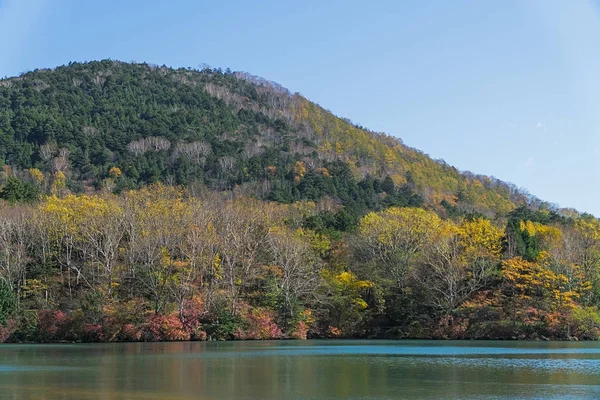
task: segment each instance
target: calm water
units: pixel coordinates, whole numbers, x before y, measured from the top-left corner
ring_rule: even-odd
[[[580,343],[390,341],[307,341],[303,342],[258,342],[62,345],[0,345],[0,399],[78,399],[172,399],[176,400],[199,399],[400,399],[600,399],[600,343]]]

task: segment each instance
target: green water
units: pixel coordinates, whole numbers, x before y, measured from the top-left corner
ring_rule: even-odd
[[[92,399],[120,400],[125,399],[321,399],[325,400],[356,399],[600,399],[600,343],[512,342],[372,341],[280,341],[270,342],[88,344],[74,345],[0,345],[0,399],[45,399],[49,400]]]

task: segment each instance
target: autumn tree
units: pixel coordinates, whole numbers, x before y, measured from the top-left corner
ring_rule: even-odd
[[[403,289],[408,275],[425,248],[439,232],[442,226],[442,221],[436,214],[422,209],[412,208],[390,208],[380,213],[370,213],[361,219],[359,227],[360,234],[358,252],[360,257],[373,265],[380,275],[385,279],[390,281],[398,289]]]
[[[220,209],[214,225],[218,236],[221,250],[220,255],[220,263],[223,273],[223,282],[227,288],[231,314],[236,315],[238,308],[238,302],[243,292],[244,288],[251,284],[259,273],[258,261],[264,248],[267,230],[264,224],[265,213],[257,208],[258,204],[252,201],[229,201]]]
[[[488,284],[494,276],[499,262],[501,253],[503,232],[488,220],[482,219],[477,219],[470,221],[464,221],[458,226],[451,223],[446,223],[425,250],[423,265],[418,273],[418,277],[425,292],[429,294],[432,304],[438,309],[447,314]]]
[[[129,240],[128,260],[131,264],[130,270],[133,274],[134,279],[143,286],[152,300],[155,313],[159,313],[168,300],[171,292],[170,287],[173,282],[173,276],[184,245],[186,235],[191,227],[191,213],[180,189],[159,185],[155,185],[140,191],[127,193],[123,204],[126,228],[126,234]]]
[[[318,258],[307,239],[310,234],[301,229],[292,232],[280,225],[270,228],[266,239],[272,265],[271,269],[281,314],[286,321],[295,317],[295,313],[299,312],[298,302],[314,293],[319,283],[318,266]]]
[[[29,235],[29,217],[31,210],[27,207],[18,207],[10,208],[0,208],[0,277],[9,288],[16,293],[16,300],[20,300],[22,287],[25,286],[27,277],[27,265],[29,261],[28,249],[31,243],[31,239]]]

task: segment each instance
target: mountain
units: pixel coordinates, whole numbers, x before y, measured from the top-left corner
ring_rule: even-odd
[[[0,163],[19,171],[34,168],[49,176],[58,171],[65,172],[69,189],[75,193],[95,191],[107,182],[118,192],[157,182],[187,185],[198,182],[216,190],[238,188],[259,197],[285,202],[307,199],[316,200],[325,196],[371,209],[382,208],[378,195],[386,177],[409,196],[405,199],[388,199],[389,204],[411,203],[411,194],[421,198],[427,206],[448,214],[475,213],[491,217],[503,216],[522,203],[541,203],[512,185],[490,177],[466,173],[405,145],[399,139],[383,134],[375,133],[336,116],[298,94],[293,94],[276,84],[247,74],[206,68],[202,70],[178,69],[106,60],[101,62],[74,63],[51,70],[38,70],[0,81]],[[108,182],[113,166],[122,173],[116,182]]]
[[[600,339],[600,220],[590,215],[557,208],[494,178],[463,172],[404,144],[398,139],[362,128],[277,85],[247,74],[216,69],[190,70],[104,60],[35,71],[0,82],[0,342],[208,340],[353,337],[487,339]]]

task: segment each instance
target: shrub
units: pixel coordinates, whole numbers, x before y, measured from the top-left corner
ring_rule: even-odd
[[[179,318],[176,314],[167,315],[155,314],[150,317],[143,330],[142,338],[147,341],[184,341],[190,339],[190,334],[185,331],[184,327]]]
[[[203,341],[207,339],[207,333],[201,329],[201,325],[200,321],[201,313],[204,308],[204,304],[201,298],[197,296],[191,299],[187,299],[184,303],[184,307],[181,311],[181,318],[185,331],[190,335],[190,339]]]
[[[11,320],[6,321],[5,325],[4,326],[0,325],[0,343],[3,343],[9,340],[14,333],[17,329],[18,325],[16,321],[11,319]]]
[[[142,330],[134,325],[130,323],[124,325],[118,334],[117,339],[121,341],[139,341],[142,336]]]
[[[57,334],[59,330],[60,325],[67,319],[66,314],[60,311],[40,310],[38,313],[38,320],[37,331],[36,336],[38,341],[43,342],[50,342],[54,340],[58,336]]]
[[[9,285],[4,279],[0,278],[0,326],[6,322],[14,313],[16,307],[16,303],[15,296],[12,290]]]
[[[140,341],[142,334],[142,329],[144,325],[145,305],[143,301],[137,300],[131,300],[126,302],[110,304],[104,307],[104,318],[102,323],[103,329],[104,340],[109,342],[116,341]]]
[[[82,327],[82,340],[86,342],[103,342],[104,338],[102,325],[98,324],[84,324]]]
[[[596,307],[578,307],[573,310],[571,318],[572,330],[572,335],[581,339],[598,340],[600,337],[600,313]]]
[[[267,310],[259,308],[254,308],[245,311],[243,317],[245,324],[245,328],[238,328],[234,335],[236,339],[242,340],[246,339],[255,340],[281,339],[283,335],[281,330],[274,321],[274,317],[273,313]]]
[[[310,329],[315,320],[312,314],[312,310],[306,309],[299,314],[299,319],[296,321],[289,334],[290,338],[301,340],[306,340]]]
[[[290,337],[294,339],[302,340],[306,340],[309,329],[309,326],[303,321],[298,321],[290,333]]]

